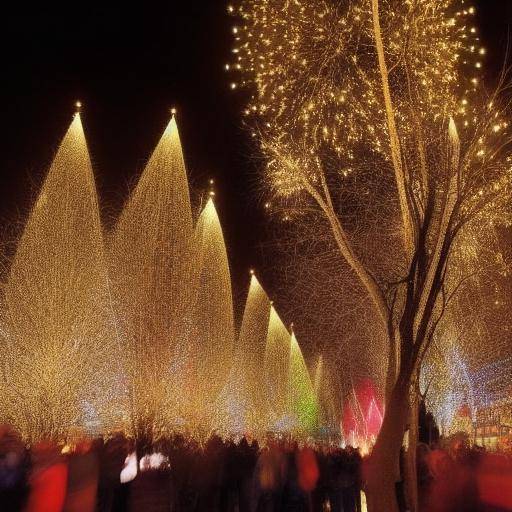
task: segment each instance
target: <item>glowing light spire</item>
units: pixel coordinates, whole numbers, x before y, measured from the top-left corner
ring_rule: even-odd
[[[192,353],[193,361],[193,381],[191,400],[196,403],[196,410],[206,414],[210,418],[214,418],[213,411],[206,407],[215,401],[220,390],[224,386],[232,364],[235,337],[234,330],[233,305],[229,264],[221,225],[212,199],[210,199],[199,217],[196,227],[196,259],[199,270],[199,277],[195,311],[195,320],[197,324],[197,335],[191,342],[194,346]]]
[[[195,283],[192,254],[194,234],[187,179],[178,128],[173,117],[166,128],[120,217],[113,234],[111,248],[113,278],[115,283],[117,312],[122,326],[130,395],[132,406],[131,414],[134,426],[141,436],[153,437],[159,435],[162,428],[180,414],[178,404],[172,400],[180,397],[177,386],[187,355],[188,337],[195,294]],[[143,431],[151,423],[151,431]]]
[[[270,429],[285,415],[287,403],[288,379],[290,355],[290,334],[283,323],[273,306],[271,307],[264,358],[264,372],[265,390],[268,406],[268,422]]]
[[[318,404],[313,385],[309,372],[295,334],[292,331],[291,340],[290,362],[289,375],[289,391],[288,397],[289,409],[296,418],[298,430],[303,431],[310,431],[318,426]]]
[[[260,411],[264,410],[263,381],[262,373],[268,325],[270,316],[270,300],[251,270],[251,281],[235,353],[235,361],[227,388],[224,392],[224,401],[228,404],[228,417],[237,424],[237,428],[249,429],[253,431],[259,430],[265,427],[265,417]]]
[[[338,430],[339,421],[341,414],[341,399],[339,391],[336,391],[332,370],[329,365],[325,362],[324,356],[321,354],[318,359],[315,369],[313,382],[319,408],[319,422],[324,426],[328,427],[333,431]]]
[[[42,438],[63,439],[70,430],[77,427],[94,428],[100,420],[107,421],[103,414],[114,393],[113,381],[119,375],[115,363],[120,359],[114,350],[115,338],[109,314],[109,291],[97,197],[92,169],[80,117],[76,114],[57,152],[17,247],[5,291],[6,322],[8,330],[7,349],[2,355],[5,361],[6,379],[1,399],[4,416],[30,440],[34,441]]]

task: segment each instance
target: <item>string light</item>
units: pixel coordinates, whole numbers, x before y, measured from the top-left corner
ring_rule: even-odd
[[[5,291],[6,324],[0,349],[3,370],[0,382],[0,419],[12,423],[29,442],[45,439],[64,440],[79,428],[94,434],[120,428],[140,441],[153,442],[179,428],[198,435],[215,430],[229,435],[248,427],[256,435],[264,433],[294,412],[288,408],[291,338],[251,269],[251,284],[237,345],[235,331],[230,271],[222,229],[211,197],[194,225],[187,178],[176,120],[172,117],[120,216],[106,245],[103,236],[93,175],[80,117],[76,115],[56,156],[20,239]],[[267,402],[265,393],[272,393],[273,403]],[[303,380],[305,365],[298,370]]]
[[[123,392],[119,385],[121,372],[116,335],[112,322],[106,260],[94,179],[80,118],[76,115],[60,146],[19,241],[5,289],[5,335],[0,351],[4,372],[0,381],[0,416],[20,431],[26,440],[33,442],[43,439],[62,440],[76,427],[94,432],[101,424],[107,429],[122,420]],[[117,403],[119,408],[112,408],[111,403]]]

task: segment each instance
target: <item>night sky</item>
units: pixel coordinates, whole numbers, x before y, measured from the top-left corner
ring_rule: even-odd
[[[116,7],[69,3],[66,9],[48,6],[34,7],[19,1],[17,10],[2,14],[0,35],[1,84],[0,191],[0,222],[5,226],[24,219],[59,142],[71,120],[74,102],[79,98],[84,104],[83,121],[90,148],[105,220],[116,215],[168,121],[170,107],[176,106],[186,160],[194,191],[206,190],[209,177],[215,179],[218,209],[225,232],[237,295],[242,295],[248,280],[248,268],[255,265],[272,295],[272,283],[266,283],[261,245],[265,240],[266,223],[260,185],[257,178],[258,161],[254,154],[240,114],[244,102],[243,93],[229,90],[230,75],[222,68],[230,59],[232,19],[226,13],[224,0],[169,1],[151,3],[138,2],[138,9],[125,2]],[[507,0],[480,0],[477,4],[484,43],[489,50],[490,67],[493,72],[502,65],[508,29],[512,22],[512,3]]]

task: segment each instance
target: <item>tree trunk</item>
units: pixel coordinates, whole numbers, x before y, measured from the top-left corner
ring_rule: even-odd
[[[407,495],[408,507],[411,512],[418,512],[418,496],[417,473],[417,463],[416,458],[419,433],[419,398],[417,393],[416,393],[411,401],[409,419],[409,439],[408,448],[406,456],[405,483]]]
[[[409,407],[409,392],[408,379],[399,379],[394,387],[387,405],[382,427],[368,463],[367,470],[364,476],[366,481],[366,491],[368,506],[368,512],[399,512],[396,493],[396,485],[400,480],[400,451],[403,440],[403,436],[407,422]]]
[[[385,391],[385,398],[387,404],[391,397],[396,380],[397,377],[398,365],[397,341],[396,334],[390,331],[389,340],[390,338],[390,350],[388,360],[388,367],[386,376]]]

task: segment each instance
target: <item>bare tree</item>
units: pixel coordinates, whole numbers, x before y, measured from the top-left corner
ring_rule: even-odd
[[[463,0],[354,0],[345,2],[297,0],[244,0],[236,11],[242,21],[234,30],[237,40],[234,67],[242,69],[242,85],[253,83],[256,91],[245,113],[254,113],[254,133],[267,160],[265,179],[274,201],[285,205],[292,215],[306,212],[301,222],[324,218],[341,257],[365,291],[387,341],[386,411],[382,428],[372,452],[367,482],[370,511],[396,511],[395,483],[399,477],[399,452],[408,419],[411,389],[440,322],[453,303],[464,281],[470,279],[475,266],[483,265],[476,249],[497,224],[510,224],[509,198],[511,193],[510,142],[506,73],[501,75],[494,93],[486,95],[478,80],[485,50],[479,46],[476,27],[472,26],[473,9]]]

